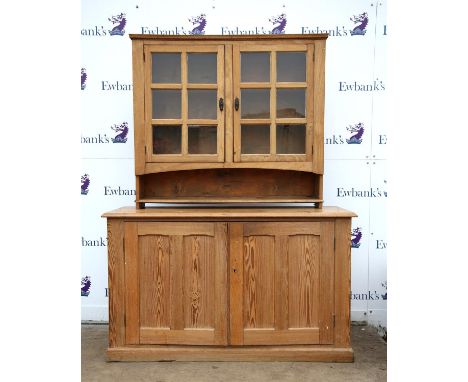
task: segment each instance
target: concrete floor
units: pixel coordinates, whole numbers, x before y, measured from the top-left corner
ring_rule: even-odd
[[[314,382],[343,381],[349,382],[386,381],[386,344],[374,328],[366,326],[352,326],[352,345],[355,352],[355,363],[349,363],[275,362],[123,362],[105,362],[105,353],[107,346],[107,325],[82,325],[82,382],[118,382],[122,381],[137,382],[149,381],[154,382],[212,382],[225,381],[229,382],[248,381]]]

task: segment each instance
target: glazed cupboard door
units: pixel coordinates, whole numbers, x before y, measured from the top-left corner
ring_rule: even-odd
[[[334,222],[274,222],[230,223],[230,345],[277,345],[300,344],[333,344],[334,264]]]
[[[314,137],[314,130],[319,134],[320,128],[313,128],[320,123],[320,106],[314,98],[314,90],[321,94],[319,87],[322,62],[315,64],[315,44],[289,44],[272,45],[235,44],[233,50],[234,118],[234,161],[239,162],[252,162],[261,161],[294,162],[313,161],[314,139],[320,144],[320,137]],[[322,49],[317,49],[321,56]]]
[[[127,344],[174,344],[197,345],[227,345],[227,223],[146,222],[126,222],[125,227],[125,331]]]
[[[148,45],[144,47],[145,53],[145,114],[146,162],[224,162],[224,45],[203,46],[199,45],[186,46],[174,45]]]

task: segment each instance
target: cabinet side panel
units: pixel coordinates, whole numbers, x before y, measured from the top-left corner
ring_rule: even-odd
[[[169,308],[170,296],[169,252],[169,236],[149,235],[139,237],[140,271],[140,327],[168,328],[170,324],[170,312]]]
[[[335,228],[336,241],[335,258],[335,331],[334,342],[335,346],[341,346],[345,347],[350,345],[350,289],[351,245],[350,241],[351,237],[351,219],[336,219]]]
[[[118,219],[107,219],[108,239],[108,278],[109,300],[109,347],[118,347],[125,345],[125,290],[124,250],[123,246],[124,230],[123,221]]]
[[[334,221],[328,221],[321,223],[322,229],[320,259],[320,310],[319,318],[320,336],[320,344],[333,344],[333,321],[334,299],[334,243]]]
[[[143,41],[132,41],[133,85],[133,101],[134,123],[134,143],[135,165],[135,171],[136,175],[140,175],[144,173],[145,163],[145,137],[144,114],[144,73],[143,50]],[[150,59],[147,56],[146,59]]]
[[[313,153],[312,157],[313,165],[313,171],[320,174],[323,174],[324,160],[324,108],[325,86],[325,41],[316,41],[314,51],[315,58],[314,63],[314,71],[313,96],[314,100],[313,121]]]
[[[140,324],[139,319],[139,298],[138,251],[138,244],[137,223],[125,223],[125,312],[126,344],[139,344],[139,328]]]

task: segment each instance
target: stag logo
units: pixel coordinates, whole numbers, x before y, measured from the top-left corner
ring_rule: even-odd
[[[351,36],[358,35],[365,35],[366,31],[366,28],[369,20],[368,17],[367,12],[365,12],[361,14],[356,16],[356,15],[350,18],[350,20],[354,22],[354,24],[358,24],[351,32]]]
[[[364,127],[363,123],[359,123],[353,126],[351,125],[346,129],[352,134],[349,139],[345,139],[348,144],[361,144],[362,142],[362,137],[364,133]]]
[[[381,294],[381,296],[383,300],[387,300],[387,281],[383,282],[382,281],[381,285],[384,289],[385,287],[385,294]]]
[[[81,296],[85,296],[85,297],[89,296],[90,290],[91,285],[90,276],[86,276],[81,279]]]
[[[269,20],[273,25],[278,24],[272,29],[271,34],[284,34],[285,32],[285,28],[287,23],[286,16],[285,14],[281,14],[278,16],[274,17],[274,16],[269,19]]]
[[[111,126],[112,131],[113,129],[117,134],[112,140],[113,143],[126,143],[127,141],[127,135],[129,130],[128,128],[128,124],[127,122],[123,122],[119,127],[116,123],[115,125]]]
[[[81,68],[81,90],[84,90],[86,86],[87,75],[86,70],[85,68]]]
[[[354,229],[353,229],[351,233],[352,238],[351,241],[351,247],[354,248],[359,248],[361,244],[360,242],[362,238],[362,234],[361,229],[362,228],[358,227]]]
[[[120,14],[107,19],[115,25],[112,30],[109,31],[110,35],[112,36],[117,35],[122,36],[125,34],[125,30],[126,22],[127,22],[126,17],[124,13]]]
[[[198,16],[189,18],[188,21],[192,23],[195,27],[188,34],[197,35],[205,34],[205,28],[207,23],[206,16],[205,14],[201,14]]]
[[[88,189],[90,182],[89,176],[88,174],[84,174],[81,178],[81,195],[87,195],[88,193]]]

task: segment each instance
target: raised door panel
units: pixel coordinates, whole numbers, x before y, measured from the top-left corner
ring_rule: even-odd
[[[227,227],[226,223],[174,223],[170,222],[158,223],[148,222],[146,223],[126,223],[125,231],[126,295],[126,338],[128,344],[175,344],[198,345],[225,345],[227,341],[227,266],[226,259]]]
[[[334,222],[282,222],[274,223],[261,223],[231,223],[230,231],[231,251],[230,255],[231,279],[230,289],[231,329],[231,344],[237,345],[329,344],[333,342],[333,294],[334,256],[333,252]]]

